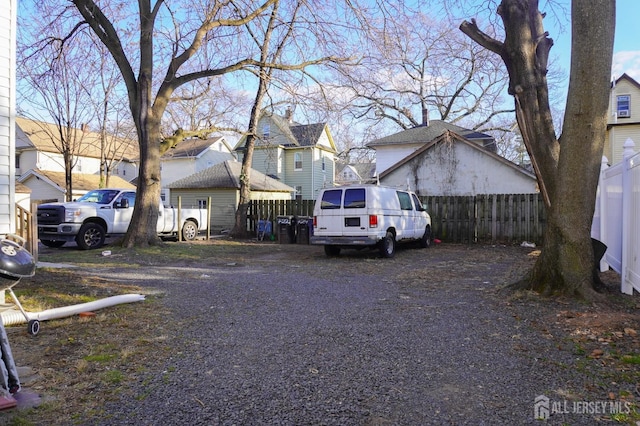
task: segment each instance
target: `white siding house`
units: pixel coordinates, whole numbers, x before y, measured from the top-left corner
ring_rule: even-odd
[[[168,185],[176,181],[206,169],[222,162],[236,159],[232,153],[232,148],[228,143],[224,137],[215,137],[206,140],[196,139],[188,139],[181,142],[174,148],[167,151],[161,158],[161,180],[162,188],[167,188]]]
[[[0,236],[15,232],[16,227],[15,220],[15,169],[14,165],[15,147],[16,76],[16,32],[17,0],[5,0],[0,8]]]
[[[378,176],[392,166],[440,136],[446,131],[452,131],[468,140],[472,141],[479,146],[490,152],[495,152],[495,141],[490,135],[463,128],[459,126],[439,120],[434,120],[424,125],[419,126],[396,133],[370,142],[366,146],[376,150],[376,171]]]
[[[440,195],[457,196],[468,196],[480,194],[521,194],[538,192],[537,181],[535,175],[498,155],[455,133],[447,130],[442,135],[385,170],[379,177],[381,183],[388,186],[411,189],[422,196]]]
[[[60,172],[64,172],[64,159],[56,145],[61,146],[55,139],[58,132],[54,124],[16,117],[16,157],[15,162],[17,166],[16,174],[20,176],[31,170],[38,170]],[[138,146],[136,141],[120,138],[110,137],[106,151],[107,158],[111,160],[112,168],[110,175],[119,177],[130,182],[137,177]],[[99,174],[101,161],[101,145],[100,134],[86,129],[75,129],[80,147],[77,151],[75,158],[76,163],[73,169],[73,174]]]
[[[29,188],[31,201],[40,203],[47,202],[60,202],[65,201],[66,192],[65,181],[65,173],[61,172],[45,171],[32,169],[18,178],[19,183]],[[91,174],[74,174],[72,189],[72,199],[78,198],[93,189],[99,188],[100,184],[100,180],[99,175]],[[109,187],[113,188],[134,189],[134,185],[117,176],[111,176],[109,183]]]

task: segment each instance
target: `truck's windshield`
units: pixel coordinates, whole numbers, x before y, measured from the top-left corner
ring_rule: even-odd
[[[116,190],[108,190],[97,190],[91,191],[87,193],[77,200],[79,202],[86,202],[102,204],[109,204],[120,191]]]

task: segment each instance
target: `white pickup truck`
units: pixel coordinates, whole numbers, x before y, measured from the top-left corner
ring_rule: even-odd
[[[89,192],[77,200],[72,202],[42,204],[38,206],[37,214],[38,237],[45,246],[52,247],[61,247],[68,242],[75,241],[80,248],[87,250],[101,247],[104,243],[107,236],[111,237],[125,234],[129,226],[135,202],[135,191],[122,189],[97,189]],[[180,209],[180,226],[178,226],[178,209],[165,207],[160,205],[157,227],[159,237],[176,237],[181,229],[183,240],[194,240],[200,231],[207,229],[207,209]]]

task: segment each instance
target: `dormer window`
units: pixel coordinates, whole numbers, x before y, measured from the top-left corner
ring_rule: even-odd
[[[630,117],[630,95],[621,95],[617,97],[617,117],[621,118],[625,118]]]

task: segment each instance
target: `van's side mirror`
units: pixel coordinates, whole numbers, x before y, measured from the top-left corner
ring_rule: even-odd
[[[125,209],[129,207],[128,199],[124,198],[118,202],[115,203],[114,207],[117,208]]]

